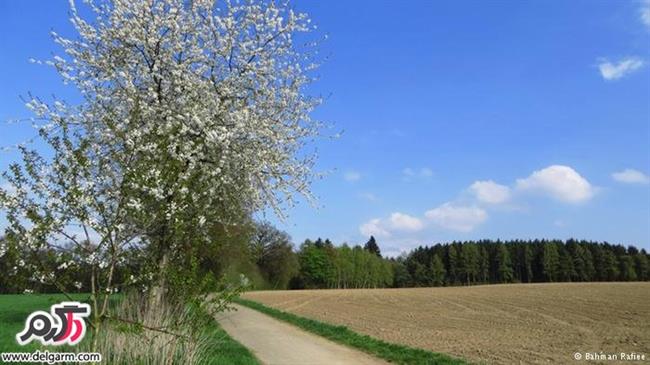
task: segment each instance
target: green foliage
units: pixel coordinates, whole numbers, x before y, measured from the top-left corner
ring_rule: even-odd
[[[559,263],[559,255],[557,247],[554,243],[548,243],[543,246],[543,271],[547,281],[552,282],[557,281],[558,277]]]
[[[256,302],[239,298],[236,302],[276,318],[297,326],[305,330],[324,337],[338,343],[355,348],[388,361],[392,363],[409,365],[432,364],[438,364],[442,365],[449,364],[467,364],[463,360],[450,357],[450,356],[396,344],[390,343],[368,336],[356,333],[344,326],[337,326],[302,317],[265,306]]]
[[[498,281],[502,283],[508,283],[512,282],[513,278],[512,262],[510,256],[510,254],[507,247],[500,244],[498,247],[497,257],[498,277]]]
[[[650,281],[649,256],[645,250],[639,250],[632,246],[628,247],[586,241],[566,240],[500,241],[483,240],[479,241],[455,242],[449,244],[415,248],[406,257],[392,260],[395,277],[394,286],[402,287],[407,286],[416,287],[436,285],[464,285],[520,282],[525,283],[531,282],[582,281]],[[437,256],[446,270],[446,276],[441,284],[439,279],[440,271]]]
[[[315,241],[307,240],[302,244],[298,253],[300,268],[299,274],[292,282],[292,288],[367,288],[388,287],[393,285],[393,266],[390,261],[383,259],[375,253],[358,246],[351,248],[345,244],[336,248],[328,239],[324,241],[319,238]]]
[[[431,264],[431,270],[432,286],[441,286],[444,284],[444,280],[446,275],[446,271],[442,261],[438,255],[434,255]]]
[[[299,271],[299,264],[297,256],[293,251],[293,249],[290,237],[287,233],[279,230],[267,222],[257,223],[253,234],[249,243],[249,248],[252,261],[256,264],[264,278],[269,288],[276,289],[286,289],[290,281]]]

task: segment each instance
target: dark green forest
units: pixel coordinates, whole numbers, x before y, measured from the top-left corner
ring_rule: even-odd
[[[213,244],[198,248],[197,260],[187,264],[200,277],[218,278],[227,283],[238,281],[243,273],[255,289],[303,289],[413,287],[449,286],[508,283],[576,282],[602,281],[650,281],[649,254],[644,250],[629,246],[580,240],[487,240],[456,242],[419,247],[396,258],[382,258],[379,244],[373,236],[363,245],[335,244],[328,239],[306,240],[296,248],[288,235],[268,223],[254,223],[245,229],[216,231]],[[85,292],[90,284],[90,266],[74,253],[53,251],[27,252],[10,239],[3,239],[0,260],[0,293],[47,292]],[[138,248],[134,247],[117,269],[117,290],[140,289],[146,285],[146,278],[141,277],[141,261]],[[46,277],[33,277],[34,268],[52,272]]]

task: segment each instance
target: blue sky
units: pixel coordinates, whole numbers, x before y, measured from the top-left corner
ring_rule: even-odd
[[[581,238],[650,247],[650,3],[637,1],[402,1],[297,1],[295,8],[310,13],[321,34],[329,35],[320,50],[327,58],[311,91],[328,97],[314,115],[344,131],[340,139],[318,141],[319,170],[331,173],[313,186],[319,207],[300,204],[283,223],[271,218],[298,242],[308,237],[328,237],[336,242],[363,243],[369,233],[375,234],[383,251],[394,255],[422,244],[478,238]],[[30,92],[75,100],[75,91],[62,86],[53,70],[28,63],[28,58],[45,58],[60,51],[47,36],[51,28],[62,34],[71,34],[66,1],[0,2],[0,119],[30,116],[18,96]],[[2,146],[24,141],[33,131],[23,126],[2,124]],[[11,151],[0,153],[0,168],[4,169],[16,156]]]

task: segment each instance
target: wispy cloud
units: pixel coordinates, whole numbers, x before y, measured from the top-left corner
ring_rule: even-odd
[[[605,59],[601,59],[598,65],[601,75],[604,79],[608,81],[612,81],[617,80],[633,72],[638,70],[645,65],[644,61],[637,57],[628,57],[614,63],[609,61]]]
[[[353,170],[349,170],[344,173],[343,177],[346,181],[351,182],[355,182],[361,179],[361,177],[362,177],[360,172]]]
[[[410,167],[407,167],[402,170],[402,181],[411,181],[417,178],[422,178],[427,179],[433,176],[433,170],[427,167],[423,167],[418,169],[414,169]]]
[[[613,173],[612,176],[613,179],[619,182],[631,184],[646,184],[650,183],[650,177],[640,171],[633,169],[628,168],[618,172]]]
[[[643,0],[641,1],[640,14],[640,18],[646,27],[650,30],[650,0]]]
[[[368,192],[363,192],[359,194],[359,197],[370,202],[375,202],[379,200],[377,196],[375,194]]]

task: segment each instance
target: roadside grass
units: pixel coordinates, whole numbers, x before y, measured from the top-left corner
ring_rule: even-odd
[[[204,329],[204,330],[211,340],[208,349],[205,354],[205,364],[213,365],[259,365],[260,363],[250,351],[250,350],[236,341],[225,332],[213,318]]]
[[[26,319],[31,312],[38,310],[49,311],[51,305],[70,299],[61,294],[13,294],[11,295],[0,295],[0,352],[32,352],[44,348],[39,342],[32,342],[25,346],[19,345],[15,339],[15,335],[23,330]],[[218,324],[215,320],[210,320],[201,328],[202,336],[206,341],[205,350],[202,354],[200,364],[221,365],[259,365],[258,361],[248,349],[231,338]],[[82,302],[88,302],[89,294],[71,294],[72,299]],[[60,346],[48,350],[58,352],[75,352],[74,348],[67,346]],[[79,345],[85,352],[91,337],[87,336]],[[149,351],[149,347],[143,347],[142,351]],[[106,354],[102,354],[106,358]]]
[[[344,326],[333,325],[299,316],[269,307],[254,301],[238,298],[235,302],[268,315],[277,319],[287,322],[305,330],[316,334],[336,342],[359,350],[396,364],[413,365],[427,364],[432,365],[452,365],[469,364],[465,360],[454,358],[448,355],[386,342],[369,336],[356,333]]]

